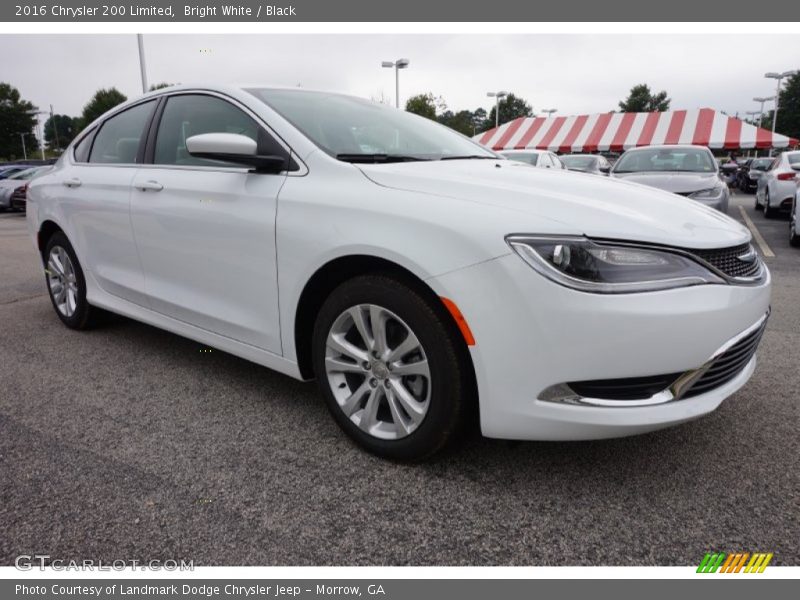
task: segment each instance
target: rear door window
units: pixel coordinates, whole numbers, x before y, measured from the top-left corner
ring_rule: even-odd
[[[145,129],[157,101],[152,100],[135,106],[113,116],[104,122],[94,139],[89,158],[89,163],[126,164],[132,164],[138,162],[140,144],[145,134]]]

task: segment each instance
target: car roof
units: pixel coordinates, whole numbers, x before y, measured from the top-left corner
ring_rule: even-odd
[[[508,150],[498,150],[497,152],[501,154],[537,154],[541,153],[548,152],[548,150],[536,149],[510,149]]]
[[[664,144],[660,145],[655,145],[643,146],[629,149],[624,152],[634,152],[643,150],[662,149],[669,149],[673,150],[684,149],[700,149],[709,150],[706,146],[689,144]]]

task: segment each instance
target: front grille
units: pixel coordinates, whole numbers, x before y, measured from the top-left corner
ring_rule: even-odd
[[[638,400],[647,399],[669,387],[681,374],[671,374],[654,376],[572,382],[568,383],[569,388],[581,397],[608,400]]]
[[[750,262],[741,260],[737,257],[754,252],[753,248],[749,242],[738,246],[720,249],[702,250],[686,250],[730,277],[751,277],[757,274],[760,270],[760,261],[757,256],[756,259]]]
[[[759,343],[766,327],[766,318],[759,328],[744,337],[726,351],[717,357],[709,369],[683,394],[682,398],[688,398],[702,394],[721,386],[735,378],[745,367],[749,363],[756,351]]]

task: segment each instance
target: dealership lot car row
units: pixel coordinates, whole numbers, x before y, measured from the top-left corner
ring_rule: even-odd
[[[580,440],[637,434],[688,421],[714,410],[750,378],[770,309],[770,273],[753,248],[749,230],[725,215],[729,198],[710,150],[689,146],[642,148],[624,153],[605,178],[512,162],[445,128],[417,116],[346,96],[296,89],[175,86],[118,107],[88,127],[53,168],[33,179],[27,190],[28,229],[41,258],[53,307],[65,326],[83,330],[105,309],[160,327],[300,379],[316,378],[333,418],[352,439],[376,455],[421,460],[447,447],[477,420],[484,436],[509,439]],[[680,181],[689,187],[683,197],[658,189]]]

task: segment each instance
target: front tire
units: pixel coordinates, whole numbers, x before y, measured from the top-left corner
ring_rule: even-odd
[[[376,274],[357,277],[339,285],[325,301],[316,319],[312,342],[312,357],[315,374],[326,402],[336,422],[357,443],[374,454],[388,458],[412,461],[423,460],[441,451],[457,438],[464,429],[473,392],[467,364],[462,355],[461,340],[456,337],[447,321],[449,316],[436,298],[429,298],[423,291],[395,276]]]
[[[86,282],[82,269],[72,246],[63,232],[57,232],[51,236],[46,245],[44,255],[46,280],[50,298],[57,315],[67,327],[78,330],[87,329],[93,324],[98,311],[89,304],[86,298]]]

